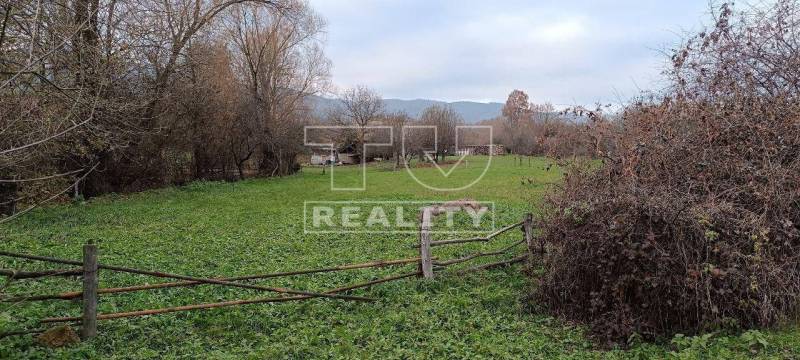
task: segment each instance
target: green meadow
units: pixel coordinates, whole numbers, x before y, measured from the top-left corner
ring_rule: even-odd
[[[92,241],[99,245],[101,263],[204,277],[226,277],[304,269],[417,256],[415,233],[307,233],[303,205],[310,201],[439,201],[469,199],[494,202],[494,218],[498,226],[519,222],[526,213],[540,211],[544,195],[558,186],[562,173],[545,158],[523,159],[521,163],[510,157],[475,157],[439,169],[428,166],[394,170],[391,163],[369,164],[363,177],[360,166],[334,168],[333,184],[338,187],[364,187],[364,191],[332,191],[331,169],[305,168],[294,176],[236,182],[196,182],[186,186],[122,195],[109,195],[83,202],[56,204],[35,211],[0,228],[3,250],[79,260],[83,244]],[[522,265],[462,275],[453,270],[442,271],[434,281],[411,278],[349,293],[377,298],[377,303],[360,303],[329,299],[253,305],[100,322],[98,338],[66,348],[50,349],[37,344],[34,335],[0,339],[0,358],[202,358],[227,359],[388,358],[726,358],[781,358],[800,356],[800,332],[792,330],[680,337],[652,345],[632,339],[629,349],[605,349],[592,342],[581,327],[549,316],[524,298],[535,282],[523,274]],[[107,313],[276,296],[252,290],[206,286],[101,296],[99,313]],[[413,265],[289,277],[251,282],[255,284],[319,291],[417,270]],[[53,301],[32,303],[0,303],[0,332],[39,328],[38,320],[47,317],[80,315],[80,302]],[[79,279],[47,279],[39,281],[22,280],[8,283],[2,292],[5,297],[81,290]],[[520,231],[511,231],[488,243],[435,248],[434,255],[442,259],[501,248],[521,239]],[[115,287],[167,281],[162,279],[100,271],[100,287]],[[0,258],[0,268],[34,270],[53,268],[50,264]],[[504,259],[500,257],[482,260],[465,266]],[[442,189],[464,187],[456,192]]]

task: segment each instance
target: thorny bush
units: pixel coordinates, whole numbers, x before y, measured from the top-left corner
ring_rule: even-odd
[[[598,338],[616,343],[636,334],[652,339],[681,333],[688,334],[723,328],[771,327],[796,318],[800,291],[800,101],[800,5],[797,0],[779,0],[776,4],[740,11],[725,3],[714,14],[715,26],[690,38],[674,54],[668,76],[673,86],[661,94],[648,96],[625,109],[620,121],[621,130],[614,140],[616,151],[601,154],[603,163],[576,165],[568,170],[563,188],[548,199],[549,206],[541,224],[549,250],[545,260],[545,273],[532,296],[552,312],[571,320],[587,323]]]

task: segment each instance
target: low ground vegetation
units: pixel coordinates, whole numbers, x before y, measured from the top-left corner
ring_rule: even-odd
[[[587,358],[669,357],[672,352],[676,358],[718,357],[737,358],[800,355],[800,332],[792,330],[742,334],[716,333],[702,337],[676,337],[673,343],[650,344],[631,339],[632,349],[607,351],[596,346],[580,326],[571,325],[541,311],[533,311],[520,296],[530,283],[520,267],[461,276],[444,274],[431,283],[411,279],[356,293],[381,298],[374,304],[345,303],[326,300],[253,306],[104,322],[100,322],[100,336],[92,341],[58,350],[38,346],[31,336],[0,339],[0,358],[69,357],[106,358],[197,357],[244,358],[380,357],[495,358]],[[349,195],[330,191],[330,177],[317,168],[309,168],[285,178],[253,179],[238,183],[204,182],[136,194],[103,196],[84,202],[42,208],[3,228],[1,236],[7,250],[78,259],[82,244],[92,239],[99,244],[102,262],[202,276],[239,275],[413,256],[414,235],[304,235],[301,219],[304,200],[347,200]],[[560,182],[562,172],[542,157],[521,166],[511,157],[495,158],[484,180],[469,190],[452,194],[452,199],[470,197],[497,201],[498,223],[516,223],[526,212],[536,212],[545,193]],[[264,296],[250,291],[203,286],[100,298],[101,313]],[[428,200],[437,194],[422,188],[407,175],[371,165],[364,200]],[[72,303],[52,302],[29,306],[0,304],[0,332],[33,326],[41,317],[75,315],[79,310]],[[289,278],[264,284],[323,291],[334,284],[355,283],[414,269],[413,265],[403,269],[384,269]],[[4,295],[73,291],[81,287],[75,282],[50,280],[42,282],[15,282],[4,290]],[[437,256],[453,257],[477,250],[487,250],[516,241],[520,235],[516,232],[501,237],[498,243],[434,250]],[[124,274],[100,273],[104,286],[123,286],[150,280]],[[469,166],[456,169],[451,178],[470,179],[480,173],[486,158],[469,158]],[[3,260],[1,267],[45,268],[44,264]],[[347,178],[361,179],[357,167],[340,167],[337,174]],[[437,169],[421,168],[416,175],[429,180],[441,177]],[[532,183],[520,181],[524,178],[538,179]]]

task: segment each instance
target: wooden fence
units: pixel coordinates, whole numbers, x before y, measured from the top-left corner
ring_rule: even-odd
[[[64,300],[82,299],[82,311],[80,316],[47,318],[40,320],[40,324],[67,323],[81,324],[81,337],[86,340],[97,336],[97,321],[125,318],[244,305],[305,300],[316,298],[327,298],[348,301],[371,302],[377,300],[369,297],[346,295],[341,293],[420,275],[419,272],[406,273],[332,289],[321,292],[314,292],[278,287],[270,287],[237,282],[248,280],[254,280],[320,273],[404,265],[417,263],[421,260],[417,258],[377,261],[323,268],[225,278],[204,278],[102,264],[98,262],[98,250],[96,245],[88,244],[83,247],[83,262],[64,259],[0,251],[0,256],[45,262],[63,265],[79,266],[79,269],[53,270],[34,272],[24,272],[8,270],[0,270],[0,276],[6,276],[12,279],[34,279],[52,276],[80,276],[82,280],[82,291],[53,294],[19,296],[0,299],[3,303],[19,303],[37,301]],[[97,313],[97,306],[101,295],[105,296],[158,289],[196,286],[202,284],[250,289],[281,294],[285,296],[231,301],[104,314]],[[148,284],[117,288],[99,288],[99,275],[102,271],[123,272],[181,281],[155,284]],[[42,329],[0,334],[0,337],[43,332]]]
[[[452,265],[468,262],[480,258],[498,256],[509,253],[519,245],[526,244],[528,250],[511,259],[478,266],[461,271],[462,273],[475,270],[479,270],[521,262],[529,258],[534,251],[533,216],[528,212],[521,221],[501,228],[485,236],[472,238],[444,240],[436,241],[432,240],[432,233],[431,228],[435,217],[442,214],[471,208],[477,210],[481,205],[474,201],[462,200],[424,208],[420,211],[419,244],[414,246],[419,248],[420,266],[419,271],[425,279],[434,279],[435,270]],[[489,252],[473,253],[460,258],[441,261],[436,261],[432,254],[432,248],[442,246],[479,242],[489,242],[493,239],[513,229],[521,229],[523,233],[522,239],[504,248]],[[539,252],[544,253],[544,245],[539,243]]]
[[[0,256],[72,266],[76,268],[29,272],[0,269],[0,276],[7,276],[10,280],[33,279],[55,276],[79,276],[82,280],[82,290],[55,294],[37,294],[0,298],[0,302],[11,303],[21,303],[38,301],[69,300],[81,299],[82,309],[80,316],[44,318],[39,321],[42,325],[58,323],[80,324],[82,339],[90,339],[97,336],[97,321],[245,305],[297,301],[318,298],[326,298],[346,301],[373,302],[375,298],[347,295],[343,293],[384,283],[419,276],[433,280],[435,270],[481,258],[507,254],[520,245],[527,244],[528,251],[511,259],[470,268],[462,271],[480,270],[524,261],[533,250],[532,216],[528,213],[522,221],[502,228],[484,237],[451,240],[433,241],[431,237],[431,220],[442,212],[452,210],[454,206],[463,209],[476,204],[463,202],[435,207],[424,208],[420,214],[419,239],[419,257],[404,259],[384,260],[322,268],[224,278],[205,278],[109,265],[99,262],[98,247],[92,243],[83,246],[83,261],[0,251]],[[200,304],[104,314],[98,313],[98,302],[102,296],[178,287],[191,287],[199,285],[210,285],[240,288],[276,293],[284,296]],[[311,274],[405,265],[418,263],[419,268],[417,272],[405,273],[319,292],[248,284],[241,281],[266,279]],[[440,261],[430,253],[433,247],[474,242],[488,242],[499,235],[520,227],[523,231],[523,239],[497,251],[471,254],[461,258]],[[100,288],[99,275],[106,271],[143,275],[174,280],[165,283],[136,285],[116,288]],[[45,329],[35,329],[0,334],[0,338],[7,336],[41,333]]]

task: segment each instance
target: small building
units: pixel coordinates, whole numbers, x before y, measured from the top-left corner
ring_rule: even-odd
[[[361,156],[357,150],[358,146],[354,143],[350,143],[343,146],[339,147],[339,163],[342,165],[354,165],[361,164]],[[371,159],[367,159],[368,162]]]
[[[359,164],[361,163],[360,159],[360,155],[359,155],[355,153],[340,153],[339,156],[339,162],[343,165],[352,165]]]
[[[491,145],[472,145],[464,146],[458,149],[457,154],[462,156],[467,155],[491,155],[496,156],[505,155],[506,151],[504,145],[496,144]]]
[[[312,150],[310,162],[311,165],[325,165],[338,164],[340,160],[339,154],[336,149],[328,148],[316,148]]]

